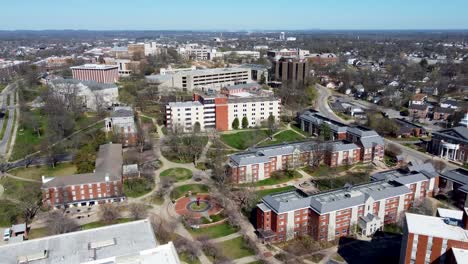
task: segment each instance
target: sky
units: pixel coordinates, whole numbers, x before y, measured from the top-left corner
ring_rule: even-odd
[[[348,30],[393,29],[468,29],[468,0],[309,0],[166,0],[162,1],[158,0],[0,0],[0,30],[26,30],[67,29],[110,30],[290,30],[321,29],[325,30],[338,29]]]

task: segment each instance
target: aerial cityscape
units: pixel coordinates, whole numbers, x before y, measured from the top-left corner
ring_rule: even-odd
[[[468,2],[460,1],[326,1],[197,1],[55,1],[9,1],[1,4],[0,29],[0,180],[0,264],[280,264],[381,264],[468,264],[468,15]]]

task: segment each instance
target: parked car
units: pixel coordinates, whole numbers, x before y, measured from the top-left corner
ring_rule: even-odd
[[[11,232],[10,228],[6,228],[4,231],[3,238],[4,241],[8,241],[9,240],[11,236]]]

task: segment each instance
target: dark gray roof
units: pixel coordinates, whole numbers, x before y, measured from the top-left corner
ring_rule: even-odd
[[[123,163],[122,152],[122,144],[112,144],[110,143],[108,144],[101,145],[97,154],[95,172],[91,173],[77,174],[68,176],[56,177],[46,182],[42,186],[42,188],[59,187],[95,183],[102,182],[106,181],[106,177],[109,177],[109,181],[113,181],[120,180],[122,176],[122,167]]]
[[[433,132],[433,134],[437,135],[441,135],[441,136],[453,139],[458,140],[468,141],[468,128],[466,127],[460,126],[452,128],[441,130],[442,131]]]
[[[412,104],[407,108],[410,109],[419,110],[423,110],[423,111],[428,109],[428,105],[420,105],[416,104]]]
[[[318,213],[323,214],[364,204],[367,199],[371,198],[375,200],[380,200],[411,193],[411,190],[407,187],[394,182],[378,181],[359,185],[338,189],[309,196],[303,196],[299,191],[293,191],[277,194],[268,195],[264,197],[262,201],[271,209],[278,213],[282,213],[309,207]]]
[[[458,169],[443,172],[441,173],[441,177],[445,178],[458,183],[464,185],[468,184],[468,170],[460,168]]]
[[[43,258],[28,262],[36,264],[57,264],[80,263],[86,262],[94,259],[99,260],[112,257],[123,256],[138,253],[141,251],[155,248],[158,244],[149,220],[140,220],[131,222],[64,234],[34,239],[8,245],[0,246],[1,263],[10,264],[15,264],[22,260],[35,257],[43,256],[46,249],[47,255]]]
[[[361,219],[366,222],[366,223],[371,222],[375,219],[380,220],[380,218],[376,215],[369,213],[365,216],[361,216]]]
[[[134,115],[133,111],[131,107],[117,107],[119,108],[115,108],[110,114],[110,116],[114,118],[117,117],[133,117]]]
[[[455,109],[451,108],[435,107],[433,111],[435,113],[454,113],[455,111]]]

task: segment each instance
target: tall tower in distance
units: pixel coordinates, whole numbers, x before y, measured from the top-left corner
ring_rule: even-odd
[[[281,32],[279,38],[279,40],[284,41],[285,39],[285,32]]]

